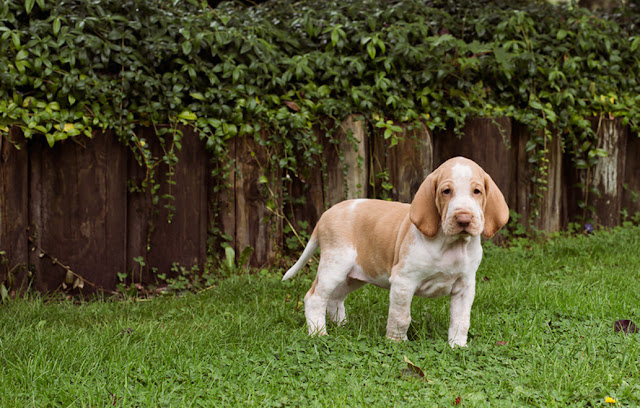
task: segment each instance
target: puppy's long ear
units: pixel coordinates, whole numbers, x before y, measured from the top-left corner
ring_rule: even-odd
[[[420,186],[411,204],[410,211],[410,218],[413,224],[427,237],[432,238],[436,236],[438,231],[440,220],[440,216],[436,204],[436,192],[439,172],[436,170],[429,175]]]
[[[486,238],[492,238],[498,230],[508,222],[509,218],[509,209],[503,195],[496,184],[489,175],[485,173],[485,181],[486,201],[484,213],[485,220],[484,229],[482,235]]]

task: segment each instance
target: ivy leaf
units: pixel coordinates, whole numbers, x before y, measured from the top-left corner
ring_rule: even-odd
[[[371,59],[374,59],[376,55],[376,49],[373,43],[371,42],[370,41],[367,45],[367,51]]]
[[[198,100],[204,101],[205,100],[205,96],[200,92],[193,92],[189,94],[191,95],[190,96],[195,99]]]
[[[18,33],[12,30],[10,36],[11,34],[12,42],[13,44],[16,49],[20,49],[21,45],[20,38]]]
[[[52,134],[47,132],[46,137],[49,147],[53,147],[55,142],[55,136]]]
[[[182,111],[178,116],[178,118],[188,121],[196,121],[197,119],[197,115],[194,113],[190,111]]]
[[[189,55],[192,50],[193,45],[192,44],[190,41],[186,41],[182,43],[182,50],[185,55]]]
[[[30,14],[31,11],[35,3],[35,0],[26,0],[25,3],[25,11],[28,13],[26,14]]]
[[[57,17],[54,19],[53,26],[53,32],[56,36],[60,31],[61,27],[61,21],[59,17]]]
[[[19,61],[25,60],[29,57],[29,53],[27,50],[23,49],[22,49],[17,53],[16,58],[16,60]]]
[[[529,106],[537,110],[545,110],[540,102],[535,100],[531,100],[529,103]]]
[[[7,289],[4,284],[3,282],[1,285],[0,283],[0,296],[2,301],[6,300],[9,296],[8,290]]]

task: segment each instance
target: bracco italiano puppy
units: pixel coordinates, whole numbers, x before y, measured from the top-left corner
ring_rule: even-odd
[[[429,297],[450,296],[450,317],[448,340],[451,346],[466,346],[470,320],[470,313],[475,294],[475,275],[482,258],[481,235],[490,239],[509,219],[509,210],[502,193],[488,174],[476,162],[458,156],[445,162],[425,179],[411,204],[368,199],[360,199],[344,201],[327,210],[319,220],[301,257],[284,276],[283,280],[293,277],[308,261],[319,246],[322,250],[316,279],[305,297],[305,312],[309,334],[326,335],[325,319],[327,312],[331,319],[341,326],[346,320],[344,301],[348,294],[368,283],[391,290],[386,337],[396,340],[405,340],[410,321],[410,305],[414,295]]]

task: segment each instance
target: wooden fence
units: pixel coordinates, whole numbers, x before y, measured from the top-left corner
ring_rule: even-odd
[[[283,229],[288,222],[295,226],[299,220],[308,221],[311,229],[325,208],[346,198],[380,196],[382,190],[393,199],[408,202],[428,173],[449,157],[463,155],[477,161],[494,179],[503,192],[510,207],[526,218],[532,210],[532,195],[538,191],[544,198],[535,221],[536,227],[549,231],[559,230],[585,213],[578,203],[585,200],[584,190],[575,186],[579,183],[596,186],[601,195],[586,197],[595,209],[594,221],[607,227],[620,224],[622,208],[632,214],[640,210],[637,195],[640,187],[640,140],[617,120],[594,121],[593,127],[599,129],[599,146],[609,153],[591,171],[575,170],[558,137],[552,139],[548,151],[548,188],[539,191],[531,179],[536,169],[528,161],[525,147],[530,135],[524,127],[507,118],[469,119],[460,138],[450,132],[432,134],[425,128],[406,128],[398,145],[391,147],[384,138],[369,133],[358,117],[351,117],[341,124],[342,140],[337,146],[324,137],[323,169],[302,169],[294,175],[268,174],[267,153],[255,140],[233,138],[229,147],[234,164],[228,183],[232,189],[215,189],[217,182],[210,175],[215,162],[192,129],[183,127],[183,142],[171,192],[175,209],[171,223],[167,223],[167,209],[152,205],[149,193],[132,193],[127,189],[128,180],[140,180],[145,176],[129,152],[110,132],[96,133],[92,139],[59,143],[51,149],[40,138],[20,143],[20,149],[0,137],[0,249],[7,253],[9,267],[17,266],[18,283],[32,275],[36,289],[45,292],[57,289],[71,272],[86,278],[85,291],[115,289],[118,273],[132,273],[136,281],[153,282],[155,273],[170,273],[172,264],[204,266],[207,255],[207,243],[214,228],[232,238],[230,244],[239,253],[247,246],[254,248],[250,263],[255,266],[272,264],[283,251]],[[297,198],[305,197],[304,203],[283,208],[281,198],[284,188]],[[153,129],[140,129],[148,141],[153,139]],[[143,269],[133,258],[143,256],[146,265]],[[22,140],[16,129],[8,136],[13,140]],[[0,272],[0,280],[7,273],[4,267]],[[166,182],[160,190],[170,188]]]

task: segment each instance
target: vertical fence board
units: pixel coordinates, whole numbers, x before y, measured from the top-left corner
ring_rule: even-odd
[[[324,148],[327,165],[326,186],[326,205],[330,206],[346,199],[366,197],[368,179],[366,158],[367,154],[367,142],[363,120],[357,120],[355,115],[351,115],[341,124],[337,137],[340,141],[340,144],[326,143]]]
[[[437,167],[449,158],[457,156],[464,156],[477,162],[494,180],[502,192],[510,208],[516,208],[516,167],[517,149],[513,148],[513,139],[511,118],[505,117],[498,118],[479,118],[467,119],[461,138],[449,131],[434,135],[434,167]]]
[[[622,208],[627,211],[628,215],[631,216],[640,212],[640,136],[629,134],[627,140],[625,163],[624,186],[622,197]]]
[[[214,159],[219,162],[214,164],[219,168],[225,167],[224,161],[229,164],[228,174],[220,175],[223,178],[219,180],[211,180],[209,200],[210,200],[209,206],[210,216],[209,220],[214,224],[213,229],[224,236],[224,241],[217,244],[228,243],[235,251],[236,247],[236,204],[235,200],[236,180],[236,173],[235,169],[236,161],[236,145],[238,142],[238,138],[232,138],[227,143],[227,157],[218,157]],[[222,247],[219,244],[215,249],[216,253],[223,255]],[[213,191],[217,186],[217,192]],[[219,184],[215,187],[213,183]],[[230,239],[227,243],[226,239]]]
[[[528,161],[529,155],[526,151],[526,145],[530,138],[529,130],[524,125],[516,125],[513,130],[517,145],[517,162],[516,210],[522,217],[522,221],[527,225],[535,204],[535,193],[542,195],[536,213],[533,218],[533,225],[538,229],[549,232],[560,231],[566,223],[567,219],[566,211],[567,187],[565,182],[564,161],[562,147],[562,140],[559,135],[554,134],[548,143],[546,158],[548,163],[546,183],[542,188],[534,183],[533,179],[536,174],[536,168]]]
[[[593,184],[601,194],[593,199],[593,204],[595,208],[594,220],[597,224],[610,227],[620,224],[622,203],[622,186],[624,177],[625,161],[625,152],[621,147],[626,145],[627,132],[620,119],[613,120],[603,119],[600,123],[600,128],[598,134],[598,148],[607,151],[607,156],[600,158],[593,170]],[[595,120],[594,125],[598,126]]]
[[[237,142],[236,149],[236,188],[235,193],[236,211],[236,224],[235,239],[237,256],[247,245],[254,249],[250,259],[250,264],[257,267],[273,261],[282,245],[282,219],[271,212],[269,206],[280,211],[282,206],[281,197],[281,178],[280,174],[269,172],[268,167],[268,151],[252,139],[246,138]],[[268,182],[263,182],[265,177]]]
[[[374,138],[372,166],[376,176],[375,185],[376,191],[374,195],[378,197],[383,197],[382,181],[376,174],[381,171],[387,173],[389,182],[392,187],[389,195],[392,200],[410,203],[420,185],[433,169],[433,146],[431,134],[425,126],[421,125],[420,127],[405,127],[400,140],[397,145],[390,147],[391,141],[380,136]]]
[[[302,229],[299,223],[301,221],[308,223],[306,231],[309,235],[320,217],[327,207],[325,200],[325,190],[324,190],[326,170],[326,151],[324,155],[318,154],[313,156],[314,164],[305,163],[302,157],[298,157],[298,167],[295,173],[287,175],[284,188],[289,191],[289,207],[284,210],[285,214],[289,214],[289,219],[296,231],[301,232]],[[334,122],[328,121],[323,125],[314,126],[314,136],[318,142],[324,146],[329,145],[328,141],[327,128],[331,126]]]
[[[46,256],[39,250],[31,252],[30,258],[35,267],[35,285],[38,290],[45,292],[57,289],[64,280],[66,270],[50,259],[55,259],[101,289],[112,290],[115,286],[117,273],[125,271],[126,227],[126,153],[124,148],[110,132],[94,134],[93,139],[83,138],[56,144],[53,148],[49,148],[42,138],[30,142],[30,214],[31,234]],[[83,290],[91,292],[97,289],[86,284]]]
[[[194,266],[203,267],[206,260],[208,201],[208,159],[204,145],[192,127],[179,127],[182,132],[182,149],[175,152],[178,158],[173,178],[174,186],[168,183],[168,167],[165,163],[158,167],[155,180],[161,184],[158,194],[161,197],[159,205],[152,205],[150,192],[130,193],[128,207],[128,221],[129,239],[127,251],[127,264],[135,281],[151,282],[155,280],[155,273],[171,275],[172,264],[176,263],[188,269]],[[153,128],[140,129],[144,138],[153,146],[155,154],[159,154],[161,148]],[[129,171],[139,180],[144,177],[144,170],[139,167],[134,159],[129,159]],[[146,268],[141,269],[134,258],[140,256],[145,258]],[[166,208],[167,204],[174,206],[174,210]],[[172,195],[173,199],[162,198],[166,195]],[[173,215],[169,223],[170,211]],[[151,216],[152,224],[147,223]]]
[[[607,156],[599,158],[597,164],[589,170],[581,170],[573,169],[569,175],[571,188],[569,194],[568,209],[571,220],[580,221],[588,221],[591,213],[588,209],[593,208],[593,223],[607,227],[611,227],[619,224],[621,217],[624,171],[625,173],[625,149],[627,138],[627,130],[620,119],[591,118],[592,127],[597,133],[598,140],[596,147],[607,151]],[[597,189],[598,193],[593,193],[592,188]],[[585,202],[587,210],[583,209]]]
[[[0,135],[0,250],[5,251],[9,262],[7,266],[10,270],[17,267],[13,272],[15,278],[14,287],[24,287],[27,276],[28,251],[26,230],[28,225],[28,154],[26,144],[22,140],[22,135],[18,128],[12,128],[6,138]],[[0,269],[0,280],[5,279],[4,270]],[[20,149],[16,148],[11,141],[19,143]]]

